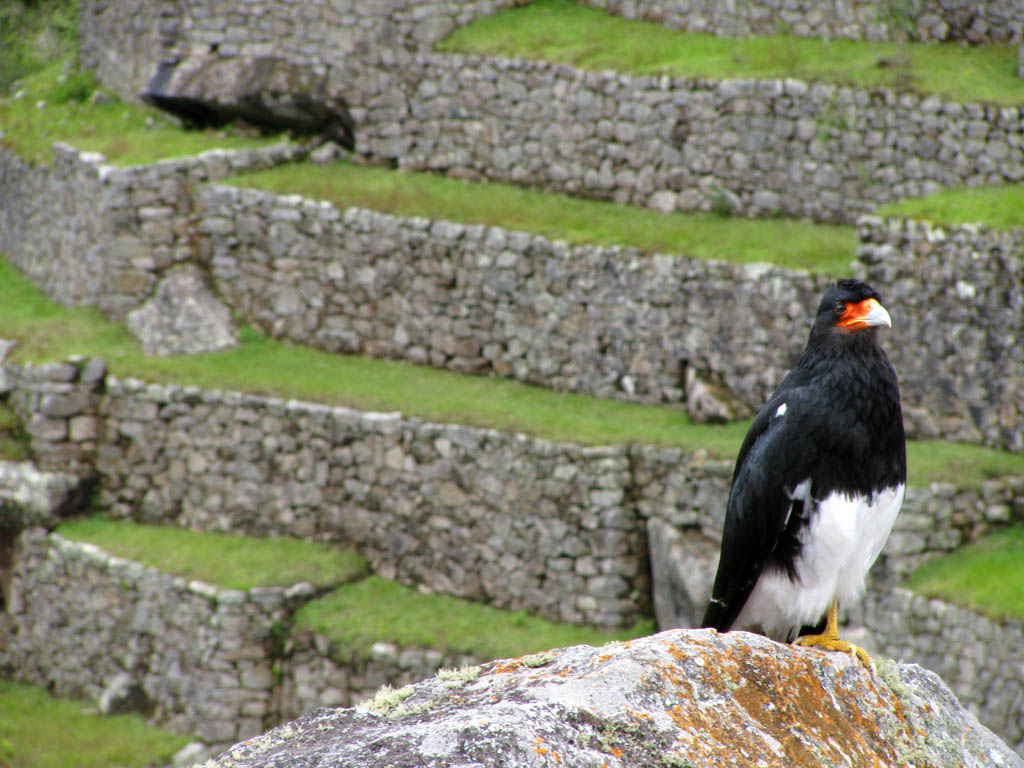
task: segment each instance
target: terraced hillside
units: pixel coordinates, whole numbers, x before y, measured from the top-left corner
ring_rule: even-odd
[[[209,745],[227,745],[320,704],[351,704],[377,687],[484,660],[646,632],[686,620],[705,598],[731,464],[749,414],[802,346],[810,307],[825,281],[852,268],[887,287],[911,330],[894,333],[908,403],[912,490],[859,621],[867,623],[881,649],[940,666],[950,656],[933,634],[937,610],[956,625],[974,672],[941,671],[1010,743],[1024,740],[1023,681],[1005,676],[1024,607],[989,607],[983,590],[931,583],[927,570],[909,583],[990,616],[939,607],[891,587],[924,562],[970,545],[972,579],[999,581],[997,562],[1024,516],[1018,352],[1013,341],[1022,236],[1012,212],[990,232],[939,216],[942,226],[867,219],[855,228],[787,218],[788,213],[849,222],[846,211],[958,181],[974,185],[1012,179],[1020,162],[1020,103],[1010,82],[998,108],[911,93],[807,86],[785,71],[757,81],[695,81],[691,75],[598,74],[491,56],[492,32],[582,12],[570,3],[538,3],[462,30],[431,52],[440,24],[373,62],[383,100],[356,100],[370,73],[347,93],[364,127],[351,160],[317,165],[333,153],[222,132],[186,133],[150,111],[107,98],[56,101],[57,70],[26,76],[20,97],[0,100],[3,129],[0,245],[16,267],[0,267],[0,337],[19,341],[3,370],[5,454],[67,476],[46,482],[20,463],[0,485],[23,517],[53,529],[95,483],[90,510],[112,518],[263,537],[230,556],[214,542],[207,558],[254,560],[260,543],[351,545],[366,559],[348,586],[285,575],[275,587],[192,575],[151,559],[161,549],[192,550],[158,527],[147,545],[128,554],[118,533],[89,548],[87,527],[22,533],[15,560],[0,560],[5,610],[0,665],[7,674],[79,696],[100,697],[125,672],[143,693],[147,715]],[[166,285],[189,269],[211,288],[239,342],[233,351],[148,357],[131,333]],[[121,606],[102,640],[76,651],[73,636],[51,635],[67,665],[26,664],[57,615],[71,628],[90,624],[95,601],[63,594],[65,572]],[[730,138],[701,168],[698,151],[663,126],[647,132],[669,105],[693,127],[735,112],[741,122],[709,129]],[[918,112],[928,130],[946,131],[926,164],[892,132]],[[761,158],[774,153],[800,172],[782,183],[819,190],[791,207]],[[64,147],[50,168],[24,160],[38,157],[40,137],[103,152],[111,162]],[[42,512],[24,512],[24,487],[69,491]],[[576,106],[564,125],[530,109],[549,98]],[[213,638],[216,671],[179,651]],[[870,168],[862,153],[876,132],[889,156]],[[406,66],[401,105],[387,85]],[[154,618],[170,612],[182,619],[176,635]],[[910,617],[912,634],[888,622],[895,609]],[[803,97],[821,100],[824,113],[801,113]],[[933,334],[936,320],[947,324],[956,344]],[[82,4],[91,24],[102,18],[98,5]],[[1002,202],[1020,193],[1011,187],[989,192]],[[241,149],[193,155],[229,141]],[[184,159],[139,166],[167,153]],[[405,173],[371,166],[392,159]],[[861,158],[842,171],[844,150]],[[211,40],[224,31],[198,25]]]

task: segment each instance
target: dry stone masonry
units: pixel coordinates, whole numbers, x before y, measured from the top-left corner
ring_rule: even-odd
[[[1024,9],[1014,0],[990,0],[986,2],[967,2],[963,0],[833,0],[824,3],[819,0],[754,0],[722,2],[715,0],[583,0],[588,4],[628,18],[658,22],[671,28],[729,36],[772,36],[781,32],[806,37],[879,41],[907,39],[935,42],[962,40],[972,43],[1020,41],[1024,35]]]
[[[430,47],[457,26],[507,6],[511,2],[391,3],[384,14],[378,6],[344,2],[308,5],[297,15],[286,2],[223,2],[212,14],[207,3],[181,3],[157,24],[168,44],[139,51],[130,40],[110,39],[109,29],[133,33],[133,25],[116,26],[124,12],[140,0],[83,3],[83,56],[106,83],[127,97],[139,92],[138,72],[155,71],[160,61],[199,56],[277,56],[327,79],[325,89],[347,103],[356,126],[356,151],[393,160],[402,166],[506,180],[667,210],[707,210],[722,199],[743,215],[781,214],[848,223],[882,203],[953,186],[1013,182],[1024,178],[1021,113],[1018,107],[955,103],[884,89],[869,91],[786,80],[712,82],[672,77],[634,77],[543,63],[432,53]],[[1019,36],[1021,12],[992,2],[973,17],[970,28]],[[121,56],[132,63],[121,68],[111,65]]]
[[[13,181],[0,192],[0,247],[56,300],[66,304],[95,304],[113,318],[128,317],[151,351],[197,351],[195,324],[221,330],[202,334],[202,349],[223,348],[235,340],[229,309],[238,312],[273,335],[333,351],[391,357],[463,371],[511,377],[538,385],[646,402],[687,402],[687,382],[697,375],[723,384],[745,410],[756,409],[798,356],[817,299],[829,278],[763,265],[739,265],[612,247],[572,246],[525,233],[347,209],[294,196],[201,184],[205,180],[302,156],[304,149],[282,146],[257,151],[219,152],[137,168],[115,168],[69,148],[57,147],[54,169],[34,168],[0,147],[0,171]],[[1024,449],[1024,429],[1019,392],[1024,370],[1020,344],[1024,238],[1020,232],[995,233],[969,226],[952,230],[867,218],[861,225],[862,247],[850,270],[880,285],[896,321],[888,346],[901,379],[909,433],[921,437],[944,436],[1015,450]]]
[[[661,627],[691,624],[699,620],[713,574],[732,463],[708,459],[703,453],[644,446],[589,448],[404,417],[188,387],[148,384],[106,376],[89,403],[99,422],[94,448],[80,450],[101,478],[100,506],[110,516],[205,529],[343,540],[360,547],[378,574],[435,590],[574,622],[628,627],[651,599]],[[939,483],[908,488],[905,508],[872,575],[878,601],[915,566],[1002,527],[1024,521],[1024,478],[1006,478],[973,488]],[[287,645],[288,683],[282,688],[281,711],[293,715],[310,706],[356,701],[381,679],[408,681],[438,660],[425,649],[379,648],[354,666],[339,660],[323,638],[298,636]],[[31,367],[5,364],[8,399],[23,419],[31,421],[50,379],[65,382],[63,364]],[[943,623],[930,619],[910,642],[872,596],[862,618],[886,649],[915,641],[924,659]],[[1012,681],[998,700],[1012,703],[1010,720],[987,707],[988,688],[964,682],[954,687],[988,722],[1016,740],[1019,707]],[[973,639],[976,615],[945,613]],[[1011,681],[1017,679],[1012,653],[997,668]],[[46,455],[47,436],[33,434],[32,453]],[[466,664],[468,659],[441,659],[444,666]],[[82,360],[71,367],[97,367],[95,360]],[[994,622],[992,632],[1017,632]]]

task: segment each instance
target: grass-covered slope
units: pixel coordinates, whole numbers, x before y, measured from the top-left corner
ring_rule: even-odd
[[[972,223],[981,223],[993,229],[1008,229],[1024,227],[1024,184],[1016,185],[997,185],[985,187],[948,189],[928,196],[907,199],[880,207],[877,215],[928,220],[941,225],[952,225]]]
[[[244,590],[264,586],[287,586],[306,581],[318,587],[345,583],[365,576],[368,570],[365,560],[354,552],[331,545],[290,538],[261,538],[112,521],[99,518],[90,518],[64,523],[55,532],[70,540],[93,544],[110,553],[173,575],[206,582],[223,588]]]
[[[723,217],[715,214],[664,214],[646,209],[578,198],[567,195],[501,183],[470,182],[428,173],[403,172],[339,162],[330,166],[288,165],[237,177],[227,183],[326,200],[340,209],[357,206],[400,215],[452,220],[467,224],[494,225],[576,243],[634,247],[647,252],[663,252],[739,263],[766,262],[783,267],[836,275],[847,274],[857,244],[854,227],[818,224],[790,219],[752,219]]]
[[[256,147],[278,142],[280,138],[240,136],[235,130],[184,131],[161,111],[149,107],[124,103],[107,93],[97,92],[99,85],[91,73],[77,69],[79,0],[6,0],[0,3],[0,129],[2,141],[30,160],[49,163],[53,143],[63,141],[88,151],[100,152],[115,164],[128,165],[149,163],[162,158],[190,156],[206,149]]]
[[[998,620],[1010,617],[1020,619],[1024,617],[1024,526],[1007,529],[965,546],[949,555],[933,560],[915,571],[908,580],[907,586],[917,593],[950,601]]]
[[[934,94],[958,102],[992,101],[1003,104],[1024,103],[1024,89],[1017,74],[1017,46],[902,43],[877,43],[784,36],[732,38],[670,30],[656,23],[633,21],[567,0],[535,0],[528,4],[478,20],[456,31],[438,46],[444,51],[549,60],[591,70],[612,70],[634,74],[669,74],[712,79],[739,78],[791,78],[814,82],[842,83],[864,88],[886,87]]]
[[[21,339],[17,359],[31,362],[64,359],[73,354],[105,356],[114,375],[337,404],[369,410],[396,410],[429,420],[526,433],[547,439],[588,444],[657,444],[693,450],[702,448],[715,457],[729,459],[735,456],[749,423],[743,421],[721,426],[692,424],[681,408],[630,403],[544,389],[513,381],[461,374],[397,362],[333,354],[271,340],[249,327],[242,330],[240,348],[216,354],[170,357],[147,357],[126,330],[91,308],[67,308],[56,305],[5,260],[0,257],[0,337]],[[987,477],[1024,474],[1024,456],[971,445],[929,441],[909,444],[910,482],[919,484],[942,480],[960,485],[978,484]]]
[[[0,680],[0,768],[148,768],[155,765],[169,765],[173,755],[192,740],[188,737],[148,725],[140,715],[98,716],[90,704],[54,697],[37,687]]]
[[[440,594],[425,594],[393,582],[372,576],[364,580],[343,586],[324,597],[307,604],[296,615],[294,631],[312,631],[329,638],[342,659],[366,657],[374,642],[391,642],[403,647],[434,648],[446,653],[472,655],[482,660],[510,657],[578,644],[601,645],[608,642],[646,635],[654,631],[653,621],[643,620],[631,629],[614,632],[557,623],[521,612],[512,612]]]

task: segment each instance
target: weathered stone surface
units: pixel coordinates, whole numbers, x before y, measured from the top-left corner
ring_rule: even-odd
[[[218,300],[206,285],[198,269],[190,264],[169,270],[157,286],[153,297],[128,314],[126,321],[129,329],[141,341],[145,352],[152,355],[198,354],[223,350],[237,346],[238,338],[229,309]]]
[[[350,150],[354,148],[353,121],[343,97],[329,95],[323,78],[315,76],[312,69],[272,57],[240,57],[224,58],[213,55],[192,56],[182,62],[162,63],[142,95],[143,99],[196,125],[217,126],[240,120],[255,126],[276,130],[289,130],[302,135],[321,135]]]
[[[581,646],[483,665],[479,675],[465,682],[436,678],[397,691],[385,690],[360,709],[321,710],[230,749],[212,763],[221,768],[323,767],[336,765],[441,767],[446,766],[692,766],[696,768],[730,766],[960,765],[969,768],[996,765],[1019,768],[1024,762],[963,708],[938,677],[917,666],[882,662],[880,675],[873,676],[855,658],[777,644],[752,634],[676,631],[598,649]]]
[[[681,531],[659,518],[652,518],[647,525],[649,554],[651,566],[653,602],[657,626],[663,629],[697,627],[701,620],[709,598],[717,564],[717,546],[694,530]]]
[[[84,499],[82,480],[77,475],[61,472],[41,472],[30,462],[16,462],[0,461],[0,526],[8,530],[19,530],[27,526],[44,525],[54,525],[62,515],[74,510]]]

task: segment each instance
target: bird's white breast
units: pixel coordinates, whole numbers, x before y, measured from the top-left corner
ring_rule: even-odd
[[[785,640],[794,628],[818,622],[836,597],[843,605],[858,600],[864,591],[866,574],[884,546],[902,504],[905,490],[903,484],[884,489],[868,498],[833,493],[816,504],[816,511],[801,536],[801,551],[795,563],[796,579],[791,579],[785,571],[767,570],[762,573],[733,627],[738,628],[756,627],[774,637]]]

